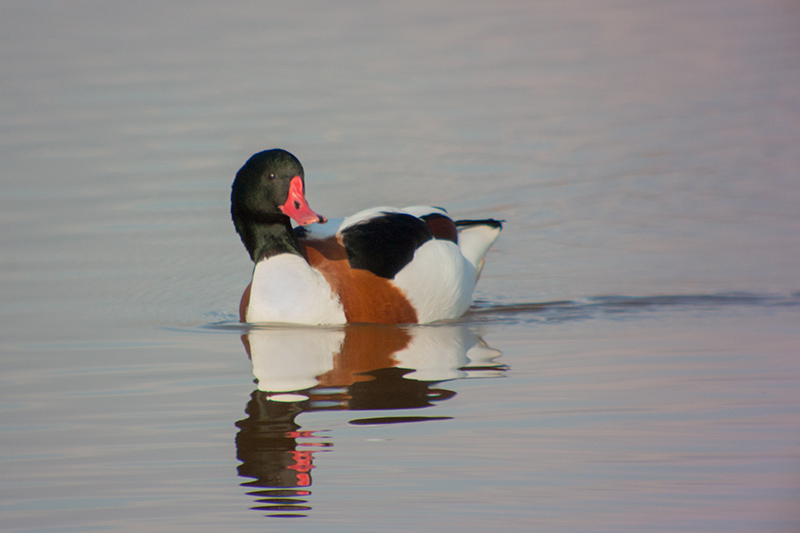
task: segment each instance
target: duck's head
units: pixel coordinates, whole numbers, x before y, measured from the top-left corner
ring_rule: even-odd
[[[310,209],[304,195],[304,173],[300,161],[286,150],[273,149],[254,154],[238,172],[232,186],[231,201],[231,213],[236,230],[254,262],[272,254],[291,252],[300,254],[299,245],[291,227],[290,218],[300,224],[323,223],[328,220]]]
[[[265,222],[271,219],[281,220],[281,215],[288,216],[301,225],[326,222],[326,218],[312,211],[304,197],[304,172],[300,161],[290,153],[281,149],[273,149],[257,153],[250,158],[238,172],[232,186],[231,209],[234,222],[242,216],[251,216],[258,220],[264,219]]]

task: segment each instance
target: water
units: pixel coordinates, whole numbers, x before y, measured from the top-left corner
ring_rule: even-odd
[[[800,321],[800,150],[800,35],[798,6],[784,1],[609,2],[336,3],[176,2],[148,5],[83,2],[5,2],[0,10],[0,184],[0,529],[7,531],[147,531],[299,529],[387,531],[423,530],[666,531],[800,531]],[[229,188],[235,171],[254,152],[280,145],[304,161],[311,207],[329,217],[341,216],[372,205],[433,203],[460,217],[492,216],[506,220],[505,230],[489,255],[472,312],[456,323],[416,328],[249,329],[236,324],[237,303],[252,268],[227,215]]]

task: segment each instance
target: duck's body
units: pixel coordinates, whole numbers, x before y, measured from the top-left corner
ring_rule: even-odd
[[[309,209],[304,197],[302,165],[290,154],[282,150],[269,150],[253,156],[238,173],[232,192],[232,212],[235,225],[255,264],[252,280],[240,302],[240,319],[247,322],[275,322],[309,324],[341,324],[354,322],[400,324],[432,322],[460,317],[470,306],[474,289],[483,266],[483,258],[501,230],[501,223],[495,220],[453,221],[442,208],[417,206],[401,209],[382,207],[363,211],[339,222],[319,225],[326,220]],[[289,216],[302,224],[313,225],[291,229]]]

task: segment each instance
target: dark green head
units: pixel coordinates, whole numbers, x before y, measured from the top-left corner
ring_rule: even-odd
[[[291,230],[290,217],[302,225],[327,221],[324,217],[313,212],[308,205],[304,195],[304,172],[300,161],[290,153],[281,149],[273,149],[257,153],[250,158],[238,172],[232,186],[231,201],[231,214],[236,230],[254,261],[271,252],[273,245],[277,246],[274,253],[282,253],[282,240],[296,241]],[[287,232],[292,233],[291,237],[283,237],[282,233]]]
[[[304,172],[300,161],[289,152],[279,149],[273,149],[257,153],[251,157],[237,173],[232,187],[231,202],[232,214],[235,222],[237,212],[268,213],[280,213],[279,207],[285,204],[288,198],[291,181],[297,176],[304,181]]]

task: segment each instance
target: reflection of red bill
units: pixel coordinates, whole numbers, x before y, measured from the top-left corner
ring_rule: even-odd
[[[306,225],[314,223],[324,223],[328,221],[325,217],[314,212],[309,206],[304,195],[304,185],[301,176],[296,176],[291,179],[289,192],[287,200],[280,208],[282,212],[296,221],[299,225]]]
[[[287,468],[296,471],[297,486],[311,486],[311,478],[309,474],[311,469],[315,468],[312,463],[313,461],[313,452],[309,451],[294,451],[289,453],[294,457],[295,464],[287,466]]]

